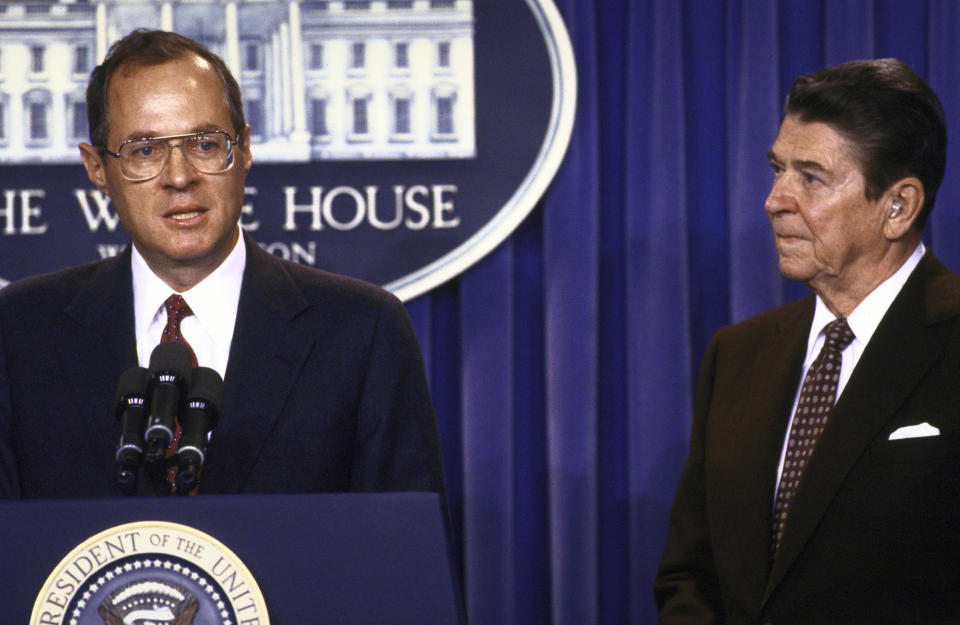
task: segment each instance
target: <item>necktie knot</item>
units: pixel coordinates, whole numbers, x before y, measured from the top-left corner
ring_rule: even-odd
[[[177,294],[172,294],[164,301],[164,308],[167,318],[166,324],[162,332],[160,340],[161,343],[170,342],[175,342],[185,344],[190,350],[193,362],[193,366],[197,366],[197,360],[192,348],[188,342],[183,336],[181,328],[181,323],[183,319],[194,314],[181,295]]]
[[[163,331],[161,342],[185,342],[182,336],[180,329],[182,319],[193,314],[189,306],[181,295],[177,294],[172,294],[164,301],[164,307],[167,317],[167,323]]]
[[[838,318],[827,325],[825,329],[825,345],[831,349],[841,352],[852,342],[855,337],[845,318]]]

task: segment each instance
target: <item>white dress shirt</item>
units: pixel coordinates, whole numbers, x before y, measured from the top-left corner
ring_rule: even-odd
[[[198,365],[214,369],[224,378],[238,309],[241,282],[247,256],[242,234],[228,257],[209,275],[182,295],[194,314],[183,319],[181,323],[181,333],[197,355]],[[163,303],[175,291],[154,274],[134,245],[132,252],[132,263],[135,327],[139,364],[148,368],[151,353],[158,343],[167,321]]]
[[[842,351],[842,362],[837,391],[838,400],[859,359],[883,317],[920,261],[926,249],[921,242],[895,273],[869,293],[846,319],[855,339]],[[803,380],[807,372],[819,354],[825,341],[824,328],[836,318],[817,295],[814,317],[812,322],[807,345],[807,352],[792,408],[786,435],[784,440],[777,472],[777,488],[780,481],[790,434]]]

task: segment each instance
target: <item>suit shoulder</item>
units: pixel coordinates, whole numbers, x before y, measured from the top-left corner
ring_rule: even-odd
[[[814,297],[810,295],[799,300],[774,307],[756,314],[746,319],[733,324],[721,327],[715,334],[713,338],[714,342],[729,342],[762,341],[771,333],[785,326],[800,323],[809,323],[812,319],[814,304]]]
[[[0,310],[6,311],[10,309],[22,307],[32,310],[36,310],[51,306],[64,307],[94,278],[98,272],[121,261],[115,257],[91,262],[17,280],[0,289]]]
[[[954,319],[960,315],[960,277],[942,264],[932,254],[928,253],[924,257],[914,276],[911,276],[911,282],[916,281],[923,290],[923,298],[928,321],[936,322],[948,319]]]
[[[334,306],[338,308],[365,309],[380,309],[384,307],[393,308],[402,307],[400,300],[392,293],[378,286],[363,280],[300,264],[267,254],[270,262],[290,278],[304,297],[312,304],[327,307]]]
[[[275,257],[264,258],[259,255],[253,266],[254,276],[248,275],[242,291],[238,325],[244,314],[255,314],[254,310],[259,308],[258,302],[269,300],[272,313],[296,321],[297,326],[309,334],[321,333],[329,342],[348,341],[355,345],[376,343],[386,345],[396,352],[413,351],[411,347],[416,344],[413,327],[405,306],[395,295],[380,287],[361,280],[302,265]]]

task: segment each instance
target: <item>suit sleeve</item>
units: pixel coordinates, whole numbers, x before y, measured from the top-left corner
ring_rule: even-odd
[[[351,491],[431,491],[445,494],[437,425],[428,389],[420,350],[410,321],[401,302],[391,295],[381,307],[370,351],[359,411],[358,430],[351,472]]]
[[[654,583],[654,592],[661,623],[665,625],[704,625],[722,623],[723,619],[718,578],[714,567],[706,507],[704,480],[705,432],[711,401],[718,345],[715,336],[707,350],[699,372],[688,458],[683,468],[672,509],[664,551]]]

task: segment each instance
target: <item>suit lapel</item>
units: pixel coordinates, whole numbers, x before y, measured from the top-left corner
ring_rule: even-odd
[[[933,323],[957,312],[956,303],[939,301],[929,287],[936,282],[937,274],[948,275],[947,271],[928,253],[887,312],[865,350],[835,407],[810,459],[793,502],[780,549],[776,556],[766,590],[767,598],[800,554],[855,463],[886,422],[893,416],[943,350],[943,338]]]
[[[722,501],[736,503],[717,507],[725,516],[716,527],[732,529],[723,533],[719,540],[733,542],[720,548],[738,558],[738,577],[749,576],[744,589],[759,603],[770,565],[771,523],[776,472],[789,415],[796,392],[813,312],[812,296],[792,306],[760,341],[755,354],[745,355],[732,354],[729,358],[741,358],[744,364],[742,372],[748,379],[736,380],[735,402],[729,411],[735,418],[721,424],[723,431],[712,432],[712,439],[726,442],[716,447],[729,456],[724,464],[725,470],[716,472],[713,490]],[[708,458],[708,466],[716,463]]]
[[[114,457],[120,428],[114,417],[113,400],[119,376],[124,370],[137,364],[129,251],[118,257],[100,262],[94,271],[93,276],[64,310],[62,340],[57,343],[58,360],[62,368],[62,377],[66,386],[65,392],[77,400],[77,413],[84,421],[88,439],[84,444],[91,452],[91,462],[100,466],[112,484],[116,469]]]
[[[313,337],[298,328],[294,318],[309,306],[301,291],[279,261],[262,250],[247,237],[247,260],[224,385],[224,394],[222,415],[210,443],[201,492],[205,483],[213,492],[232,493],[240,491],[279,415],[295,380],[313,346]]]

